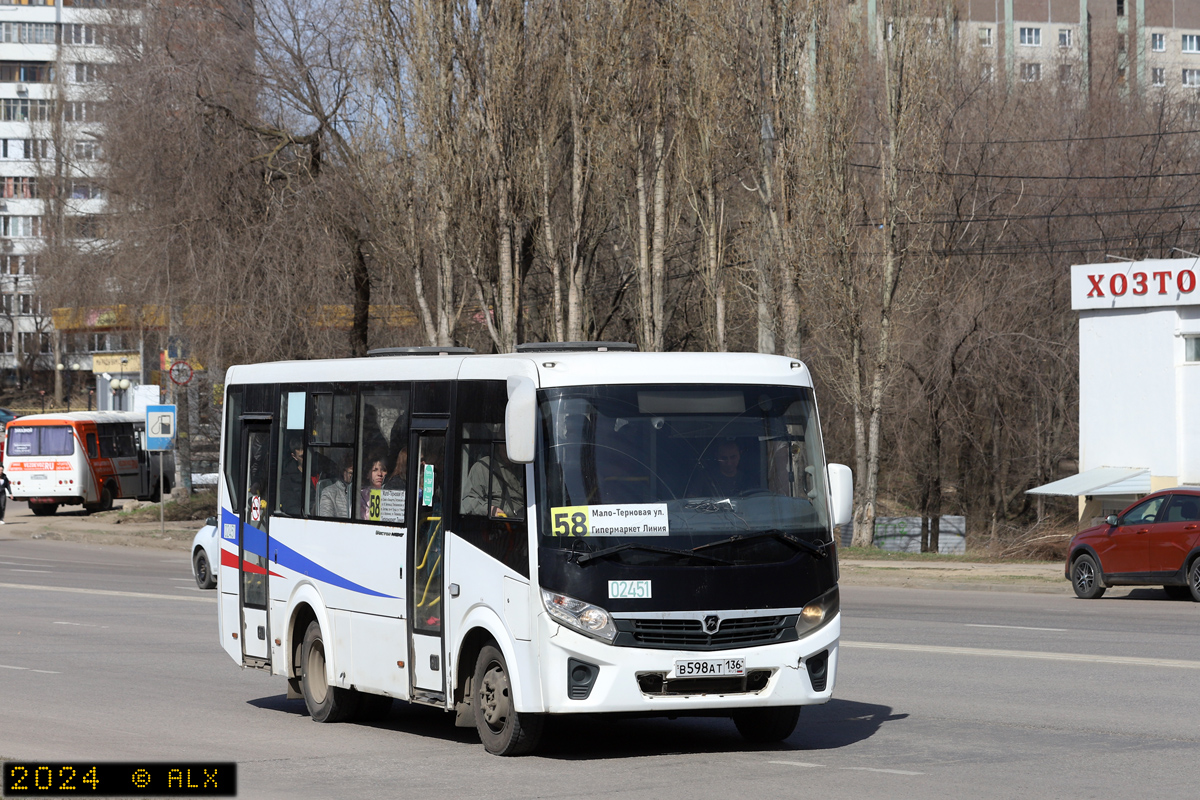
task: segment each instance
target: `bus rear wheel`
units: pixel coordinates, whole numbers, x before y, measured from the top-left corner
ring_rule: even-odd
[[[58,504],[56,503],[44,503],[34,504],[30,503],[30,509],[35,516],[48,516],[53,515],[57,512]]]
[[[107,486],[101,490],[98,502],[93,504],[85,504],[84,508],[89,513],[96,513],[111,510],[113,507],[113,494]]]
[[[748,741],[756,743],[770,743],[785,740],[793,733],[798,722],[801,709],[799,706],[745,709],[734,713],[732,719],[740,734]]]
[[[487,752],[503,756],[516,756],[531,753],[537,748],[543,728],[543,717],[516,711],[511,683],[503,655],[495,646],[489,645],[482,648],[477,659],[472,684],[472,705],[477,731]]]
[[[306,706],[313,720],[319,722],[338,722],[352,717],[357,709],[358,694],[354,691],[330,685],[327,677],[325,650],[320,624],[314,620],[309,624],[303,640],[301,687]]]

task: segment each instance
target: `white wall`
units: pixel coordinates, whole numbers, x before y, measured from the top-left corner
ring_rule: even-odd
[[[1185,363],[1184,335],[1200,335],[1200,306],[1187,306],[1178,308],[1177,334],[1174,340],[1174,351],[1176,358],[1176,418],[1178,422],[1178,478],[1181,483],[1200,483],[1200,362]]]
[[[1151,476],[1179,476],[1177,416],[1181,403],[1176,374],[1186,370],[1178,365],[1183,361],[1182,340],[1176,336],[1179,316],[1175,307],[1080,310],[1080,471],[1102,466],[1150,468]],[[1200,391],[1188,391],[1194,405],[1200,398]],[[1188,366],[1189,375],[1197,372]]]

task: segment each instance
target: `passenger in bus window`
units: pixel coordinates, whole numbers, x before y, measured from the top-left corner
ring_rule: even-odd
[[[507,458],[503,442],[493,444],[495,455],[485,454],[470,467],[459,512],[465,515],[487,516],[491,518],[524,518],[524,490],[515,466]]]
[[[323,489],[319,502],[318,514],[320,517],[350,519],[353,473],[353,462],[349,455],[342,460],[340,476]]]
[[[302,516],[303,510],[304,481],[303,466],[304,450],[301,435],[294,434],[288,437],[288,456],[281,468],[279,492],[279,506],[281,511],[286,514],[297,517]]]
[[[388,476],[383,488],[390,490],[404,491],[406,488],[408,456],[408,451],[407,447],[402,447],[397,454],[392,472]]]
[[[379,520],[379,509],[372,506],[372,491],[382,490],[387,476],[386,455],[383,451],[374,451],[363,461],[363,476],[364,484],[360,492],[359,519],[372,520]]]

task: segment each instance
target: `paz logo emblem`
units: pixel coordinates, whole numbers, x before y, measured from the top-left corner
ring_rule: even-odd
[[[710,615],[705,617],[703,623],[705,632],[709,634],[714,634],[718,632],[720,625],[720,618],[716,615]]]

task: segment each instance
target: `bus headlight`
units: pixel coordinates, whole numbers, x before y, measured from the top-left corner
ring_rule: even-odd
[[[541,593],[544,604],[551,617],[568,627],[590,636],[609,642],[613,640],[617,631],[608,612],[602,608],[568,596],[542,589]]]
[[[821,627],[837,615],[840,609],[839,593],[838,588],[834,588],[810,602],[803,608],[797,619],[796,628],[798,635],[803,636],[812,632]]]

